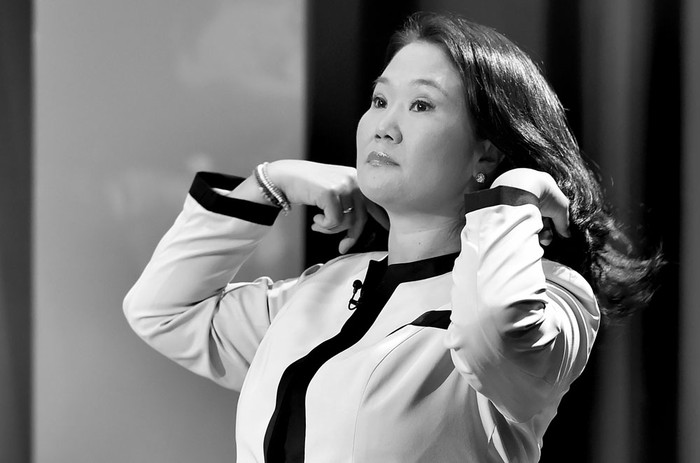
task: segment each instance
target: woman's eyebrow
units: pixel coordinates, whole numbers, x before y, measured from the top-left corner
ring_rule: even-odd
[[[411,86],[428,86],[434,88],[444,95],[448,97],[446,90],[435,80],[427,78],[418,78],[410,81]],[[373,84],[373,88],[380,84],[390,85],[391,84],[389,79],[383,76],[381,76],[374,80]]]
[[[379,76],[378,78],[373,81],[373,88],[374,88],[379,84],[389,84],[389,80],[387,78],[383,76]]]
[[[434,88],[446,96],[448,96],[446,91],[436,80],[424,78],[417,79],[411,80],[411,84],[415,86],[428,86]]]

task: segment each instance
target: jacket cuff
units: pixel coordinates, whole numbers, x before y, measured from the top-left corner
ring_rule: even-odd
[[[528,191],[513,187],[505,186],[500,186],[471,193],[464,194],[465,208],[466,213],[493,206],[500,205],[518,206],[527,204],[531,204],[535,206],[539,209],[539,200],[536,195]]]
[[[225,174],[209,172],[197,172],[189,191],[190,195],[206,210],[216,213],[258,224],[271,226],[274,222],[279,213],[280,209],[271,205],[265,205],[241,199],[228,197],[218,193],[213,189],[234,190],[245,178]]]

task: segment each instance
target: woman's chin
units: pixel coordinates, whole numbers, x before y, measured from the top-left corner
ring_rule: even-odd
[[[374,182],[372,181],[364,182],[358,179],[358,185],[363,195],[371,201],[385,208],[389,205],[393,204],[400,196],[394,186],[386,182]]]

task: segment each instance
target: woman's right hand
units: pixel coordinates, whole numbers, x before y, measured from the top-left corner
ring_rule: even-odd
[[[357,184],[355,168],[344,166],[324,164],[301,160],[280,160],[268,163],[267,172],[270,181],[283,191],[290,203],[318,207],[322,211],[313,218],[312,230],[328,234],[340,233],[347,230],[346,237],[342,239],[339,245],[339,253],[345,253],[356,243],[367,221],[367,209],[369,201],[362,195]]]

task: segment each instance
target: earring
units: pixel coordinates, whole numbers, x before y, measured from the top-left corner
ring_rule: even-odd
[[[481,172],[479,172],[475,175],[475,179],[477,183],[482,184],[485,182],[486,178],[485,174]]]

